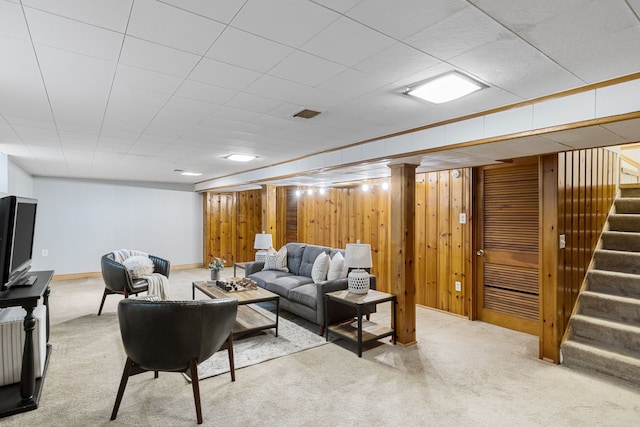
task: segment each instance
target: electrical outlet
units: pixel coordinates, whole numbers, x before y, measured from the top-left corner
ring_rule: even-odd
[[[41,252],[43,257],[47,257],[48,255],[48,249],[42,249],[42,251]]]
[[[460,213],[459,216],[459,220],[460,224],[466,224],[467,220],[466,213]]]
[[[459,281],[455,281],[455,291],[460,292],[461,292],[461,282]]]

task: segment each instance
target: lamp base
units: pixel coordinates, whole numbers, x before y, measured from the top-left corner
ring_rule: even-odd
[[[370,278],[369,274],[364,270],[360,269],[356,269],[351,271],[348,276],[348,291],[355,294],[367,294],[370,286]]]
[[[265,250],[260,250],[256,252],[255,261],[258,262],[265,262],[267,257],[268,252]]]

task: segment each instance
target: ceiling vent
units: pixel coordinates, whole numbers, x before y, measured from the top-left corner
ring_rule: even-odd
[[[308,119],[310,119],[320,114],[320,113],[321,112],[308,109],[304,109],[293,115],[293,117],[298,117]]]

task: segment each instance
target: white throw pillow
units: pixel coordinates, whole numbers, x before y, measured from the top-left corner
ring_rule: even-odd
[[[312,267],[312,271],[311,276],[315,284],[316,283],[327,280],[327,274],[329,269],[330,263],[330,258],[328,254],[321,252],[316,258]]]
[[[149,257],[143,256],[132,256],[123,261],[123,265],[128,269],[130,273],[133,278],[138,278],[143,276],[147,276],[151,275],[154,271],[154,266],[153,262]]]
[[[327,280],[335,280],[341,278],[346,277],[345,273],[343,277],[344,261],[344,257],[341,252],[337,252],[333,257],[330,262],[329,269],[327,275]]]
[[[287,249],[284,245],[280,250],[276,252],[275,249],[271,248],[267,251],[267,254],[263,270],[276,270],[288,272],[287,263]]]

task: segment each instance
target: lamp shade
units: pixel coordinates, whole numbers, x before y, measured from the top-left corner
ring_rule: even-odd
[[[263,233],[259,234],[256,234],[254,242],[254,249],[259,249],[264,250],[268,249],[273,246],[272,245],[272,235],[270,234]]]
[[[371,249],[369,244],[363,244],[357,243],[355,244],[347,244],[345,252],[345,259],[344,263],[347,267],[356,269],[371,268],[372,266],[372,262]]]

